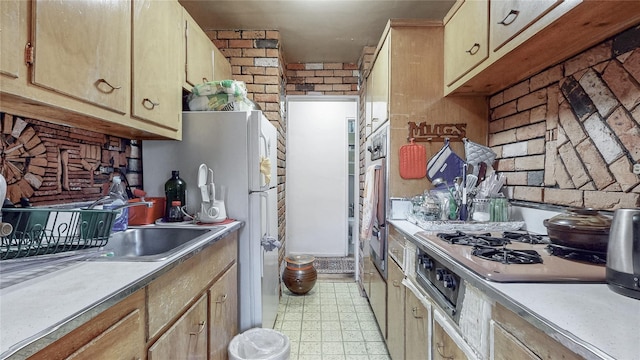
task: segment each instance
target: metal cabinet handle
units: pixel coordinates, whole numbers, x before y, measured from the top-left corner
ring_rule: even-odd
[[[396,287],[400,287],[401,285],[399,281],[397,280],[393,280],[392,283],[393,286]]]
[[[223,303],[225,302],[227,298],[227,294],[223,294],[225,295],[220,296],[218,300],[217,299],[216,303]]]
[[[115,90],[121,89],[121,86],[115,86],[111,85],[108,81],[103,78],[101,78],[96,81],[96,86],[100,85],[98,84],[103,84],[107,85],[110,89],[111,90],[105,92],[110,93],[114,91]]]
[[[144,107],[150,110],[154,109],[155,107],[161,105],[158,103],[156,103],[151,100],[147,98],[144,98],[142,102]]]
[[[423,318],[423,316],[419,316],[418,313],[418,309],[417,307],[413,307],[412,310],[412,314],[414,318],[418,319]]]
[[[191,332],[190,335],[197,335],[203,332],[204,331],[206,323],[206,321],[202,321],[198,323],[199,327],[197,332]]]
[[[445,356],[444,353],[444,344],[438,343],[437,342],[436,347],[437,351],[441,358],[448,360],[452,360],[455,358],[452,356]]]
[[[465,51],[471,55],[475,55],[478,52],[480,48],[480,44],[478,43],[474,43],[472,47],[468,50]]]
[[[497,23],[498,24],[502,25],[507,26],[513,23],[519,15],[520,11],[512,9],[504,18],[504,19]]]
[[[399,252],[399,249],[393,248],[395,249],[391,249],[391,253],[395,254],[396,256]]]

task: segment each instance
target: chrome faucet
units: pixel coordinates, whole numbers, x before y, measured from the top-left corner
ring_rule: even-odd
[[[125,203],[110,210],[118,210],[131,207],[144,205],[150,208],[153,206],[153,202],[140,201],[140,202]],[[90,204],[86,209],[92,209],[96,206],[104,203],[110,200],[115,200],[116,198],[112,195],[114,194],[110,194],[99,199]]]

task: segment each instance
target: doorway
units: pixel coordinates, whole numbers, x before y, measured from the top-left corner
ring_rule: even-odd
[[[307,254],[315,256],[318,260],[316,265],[321,264],[329,259],[336,259],[338,267],[342,266],[339,258],[349,258],[352,262],[357,254],[358,204],[358,123],[358,98],[354,96],[287,96],[287,103],[286,229],[287,237],[287,254]],[[337,268],[336,263],[327,265]]]

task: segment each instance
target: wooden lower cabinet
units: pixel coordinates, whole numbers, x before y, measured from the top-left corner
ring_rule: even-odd
[[[509,360],[513,359],[530,360],[539,360],[541,359],[537,356],[516,338],[498,324],[494,322],[491,325],[491,330],[493,334],[493,347],[492,360]]]
[[[143,359],[145,351],[145,290],[141,289],[127,297],[107,310],[103,312],[87,323],[79,327],[34,355],[30,359],[54,360],[59,359]]]
[[[404,358],[408,360],[419,359],[429,359],[430,346],[431,316],[430,309],[424,306],[412,291],[408,290],[405,293],[405,313],[404,317],[405,333],[405,349]]]
[[[573,352],[563,345],[551,337],[499,303],[495,303],[492,313],[494,337],[494,355],[495,359],[521,358],[524,359],[557,359],[572,360],[583,359],[583,357]],[[516,347],[531,357],[515,357],[510,355],[509,352],[516,351]],[[507,340],[517,343],[515,345],[508,342]]]
[[[401,268],[391,259],[389,261],[387,291],[388,291],[387,302],[387,348],[392,359],[397,360],[404,359],[405,318],[405,287],[402,283],[404,276]]]
[[[433,350],[432,348],[433,359],[438,360],[454,360],[469,359],[460,348],[452,337],[438,321],[434,321],[433,324]]]
[[[34,355],[29,359],[43,360],[74,359],[135,360],[142,359],[188,359],[192,360],[227,359],[227,346],[238,331],[237,247],[237,231],[221,239],[175,267],[139,290],[107,309]]]
[[[386,314],[387,306],[387,285],[384,279],[377,270],[377,269],[372,262],[371,267],[370,290],[368,295],[370,304],[383,337],[386,338],[387,332],[387,318]]]
[[[149,348],[148,355],[149,360],[165,360],[179,359],[202,360],[207,359],[207,327],[207,295],[202,295],[197,302],[193,305]]]
[[[209,312],[209,360],[222,360],[228,358],[227,348],[231,340],[238,332],[238,302],[237,279],[237,265],[235,264],[222,275],[222,277],[208,290]]]

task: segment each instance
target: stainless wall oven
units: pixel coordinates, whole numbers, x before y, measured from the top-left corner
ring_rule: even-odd
[[[387,183],[388,175],[387,150],[389,145],[388,138],[389,127],[387,123],[379,127],[369,138],[368,150],[370,154],[370,160],[369,165],[376,165],[375,175],[377,204],[370,243],[370,253],[374,264],[384,279],[386,280],[387,276],[387,240],[388,230],[386,224],[386,216],[388,187]]]

